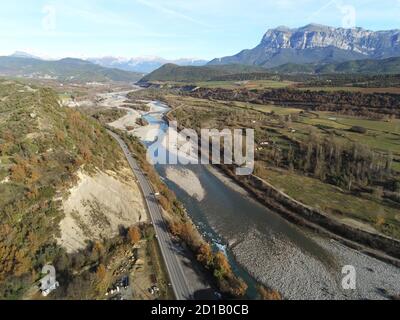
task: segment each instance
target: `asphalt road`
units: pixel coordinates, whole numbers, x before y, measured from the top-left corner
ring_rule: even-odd
[[[137,178],[140,186],[142,190],[155,231],[169,276],[174,293],[177,300],[189,300],[194,298],[194,293],[186,277],[181,264],[180,251],[173,242],[166,223],[162,215],[161,209],[159,206],[158,201],[150,184],[135,160],[130,153],[126,144],[116,133],[107,130],[112,137],[115,138],[123,150],[126,157],[133,172]]]

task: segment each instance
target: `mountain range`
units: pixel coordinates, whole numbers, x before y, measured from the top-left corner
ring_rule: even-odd
[[[371,59],[383,59],[393,57],[400,56],[400,30],[378,31],[372,31],[361,28],[344,29],[314,24],[310,24],[300,28],[291,29],[283,26],[268,30],[262,39],[261,43],[253,49],[244,50],[235,55],[212,60],[209,65],[241,64],[263,66],[261,67],[270,68],[289,63],[299,64],[312,63],[338,63],[352,60]]]
[[[159,57],[147,57],[125,58],[121,58],[109,56],[108,57],[94,58],[90,58],[86,60],[105,67],[112,68],[117,68],[122,70],[129,71],[144,73],[149,73],[157,69],[166,64],[171,63],[176,65],[185,66],[201,66],[207,64],[208,61],[204,60],[194,59],[186,59],[186,58],[175,60],[169,60]]]
[[[15,51],[14,53],[10,55],[10,57],[21,58],[28,58],[42,60],[42,58],[38,56],[33,55],[29,53],[21,51]]]
[[[283,26],[268,30],[263,37],[259,45],[252,49],[244,50],[235,55],[216,59],[209,62],[203,60],[187,59],[169,60],[157,57],[120,58],[116,57],[89,58],[85,60],[70,58],[50,61],[22,52],[17,52],[7,57],[0,57],[0,75],[34,77],[55,79],[65,81],[138,81],[144,74],[149,73],[142,81],[201,81],[234,74],[265,72],[286,73],[400,73],[400,59],[392,59],[400,56],[400,30],[372,31],[361,28],[337,28],[315,24],[310,24],[299,28],[289,28]]]
[[[194,82],[201,81],[246,80],[257,80],[270,79],[274,77],[278,74],[284,75],[297,74],[349,74],[380,75],[400,74],[400,57],[394,57],[385,59],[366,59],[332,63],[316,63],[302,64],[288,63],[272,68],[265,68],[257,66],[244,65],[240,64],[216,65],[210,65],[194,67],[186,66],[179,66],[172,64],[167,64],[147,75],[140,80],[141,83],[162,81],[173,81],[180,82],[184,81]]]
[[[32,57],[26,54],[18,53],[11,56],[6,56],[0,57],[0,76],[24,77],[28,78],[51,79],[67,82],[101,82],[114,81],[135,82],[144,76],[142,73],[130,72],[113,68],[106,68],[84,60],[71,58],[67,58],[59,60],[50,61]]]

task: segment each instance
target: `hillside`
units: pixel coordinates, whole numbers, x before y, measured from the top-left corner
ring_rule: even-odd
[[[184,81],[188,82],[193,81],[206,81],[217,77],[235,74],[261,72],[265,72],[265,69],[259,67],[240,65],[232,65],[210,66],[180,66],[173,64],[167,64],[142,78],[140,82],[169,81],[175,81],[177,82]]]
[[[349,61],[341,63],[319,64],[292,64],[294,63],[285,64],[275,68],[269,69],[270,72],[289,74],[292,73],[304,73],[327,74],[337,73],[358,74],[400,74],[400,56],[381,60],[364,59],[362,60]]]
[[[293,29],[286,27],[280,27],[268,30],[262,39],[259,45],[252,49],[242,51],[235,55],[212,60],[208,65],[237,64],[256,65],[271,68],[290,63],[300,64],[311,63],[338,63],[352,60],[369,59],[382,59],[396,56],[400,56],[400,30],[377,31],[376,32],[359,28],[348,29],[342,28],[336,28],[314,24],[310,24],[303,27]]]
[[[68,58],[56,61],[50,61],[14,56],[5,56],[0,58],[0,75],[4,76],[21,77],[47,79],[55,79],[64,82],[103,82],[112,81],[135,82],[141,78],[143,74],[108,68],[103,67],[84,60]]]
[[[266,54],[266,48],[261,45],[252,50],[244,50],[237,55],[221,59],[221,62],[225,64],[240,64],[260,66],[267,68],[271,68],[292,62],[297,64],[314,63],[325,63],[340,62],[365,58],[362,54],[350,52],[330,46],[325,48],[313,48],[301,50],[289,48],[277,49],[275,53]],[[211,61],[209,65],[218,65],[220,61],[216,59]]]
[[[86,265],[96,265],[100,256],[94,252],[93,245],[84,253],[76,250],[85,250],[90,241],[102,241],[118,234],[121,226],[133,224],[138,221],[137,214],[143,215],[144,209],[139,190],[129,170],[120,149],[99,124],[76,110],[60,106],[57,95],[50,89],[28,86],[12,81],[0,80],[0,261],[0,298],[20,298],[31,285],[40,278],[40,270],[45,263],[53,263],[57,269],[59,281],[67,288],[66,279],[71,279],[71,273]]]

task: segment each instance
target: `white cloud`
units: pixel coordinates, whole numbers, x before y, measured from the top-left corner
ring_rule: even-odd
[[[200,25],[207,27],[211,26],[199,20],[193,18],[187,15],[181,13],[175,10],[168,8],[163,5],[159,3],[152,2],[147,0],[136,0],[136,2],[141,4],[150,8],[166,14],[172,16]]]

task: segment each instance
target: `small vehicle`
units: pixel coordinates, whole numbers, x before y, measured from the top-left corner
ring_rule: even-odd
[[[218,300],[222,300],[222,295],[218,292],[214,292],[214,294],[217,299]]]
[[[123,277],[122,282],[122,286],[125,288],[123,289],[128,289],[129,285],[129,278],[130,277],[127,276]]]

